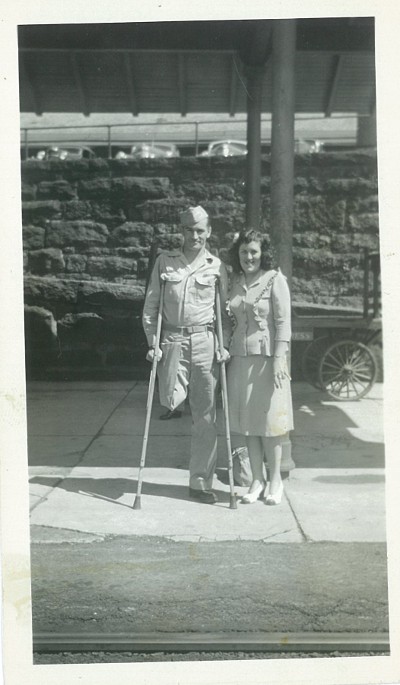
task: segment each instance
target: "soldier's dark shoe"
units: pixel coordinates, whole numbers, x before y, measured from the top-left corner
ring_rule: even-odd
[[[210,490],[200,490],[189,488],[189,493],[190,497],[196,499],[202,503],[211,504],[215,504],[218,500],[217,496]]]
[[[178,410],[169,410],[165,413],[158,417],[162,420],[166,420],[178,418],[181,418],[182,414],[182,411]]]

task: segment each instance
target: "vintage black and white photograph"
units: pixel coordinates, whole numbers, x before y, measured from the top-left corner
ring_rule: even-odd
[[[386,468],[383,402],[386,359],[381,270],[379,153],[377,117],[376,21],[374,15],[268,17],[265,13],[256,18],[130,21],[18,23],[17,30],[20,149],[20,230],[23,273],[24,374],[26,394],[30,572],[30,658],[34,668],[53,665],[185,663],[194,683],[207,663],[211,670],[235,661],[242,670],[258,664],[260,684],[276,662],[329,663],[390,658],[393,648],[389,626]]]

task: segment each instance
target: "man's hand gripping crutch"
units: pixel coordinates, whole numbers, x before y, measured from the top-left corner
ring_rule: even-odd
[[[237,503],[234,490],[233,463],[231,443],[229,417],[229,413],[226,376],[226,359],[223,354],[224,350],[221,307],[220,284],[218,280],[216,288],[216,298],[215,296],[216,312],[217,336],[218,340],[220,369],[222,397],[225,423],[226,439],[228,458],[228,468],[230,491],[230,509],[237,509]]]
[[[147,358],[152,364],[148,390],[146,409],[146,416],[141,455],[139,467],[137,490],[133,506],[133,509],[141,509],[141,495],[143,472],[146,456],[149,430],[153,401],[158,362],[161,357],[160,342],[162,322],[165,282],[162,281],[161,286],[159,306],[158,312],[154,351],[149,351]]]

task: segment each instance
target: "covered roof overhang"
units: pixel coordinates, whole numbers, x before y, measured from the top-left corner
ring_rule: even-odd
[[[45,25],[19,26],[20,92],[20,108],[22,112],[80,112],[87,115],[99,112],[162,113],[179,113],[183,115],[196,112],[226,113],[232,116],[247,111],[246,68],[252,65],[264,65],[262,88],[262,112],[272,112],[271,36],[274,20],[254,21],[213,21],[109,24]],[[323,112],[327,117],[336,112],[353,112],[367,116],[375,112],[375,77],[374,22],[373,18],[297,19],[295,74],[295,112]]]

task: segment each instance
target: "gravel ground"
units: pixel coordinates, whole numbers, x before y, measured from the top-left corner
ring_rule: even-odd
[[[175,653],[155,652],[157,653],[106,652],[71,653],[67,652],[46,654],[42,653],[33,653],[34,664],[78,664],[97,663],[140,662],[187,661],[243,660],[260,659],[314,658],[351,657],[384,656],[388,656],[388,652],[341,652],[335,651],[330,653],[311,652],[307,653],[277,652],[279,653],[263,652],[197,652]]]
[[[141,634],[257,632],[386,632],[388,628],[388,610],[386,568],[386,546],[382,543],[356,543],[268,544],[258,541],[232,541],[200,543],[176,542],[162,538],[118,536],[93,544],[32,544],[32,578],[33,628],[36,633],[68,633],[83,637],[87,632]]]

